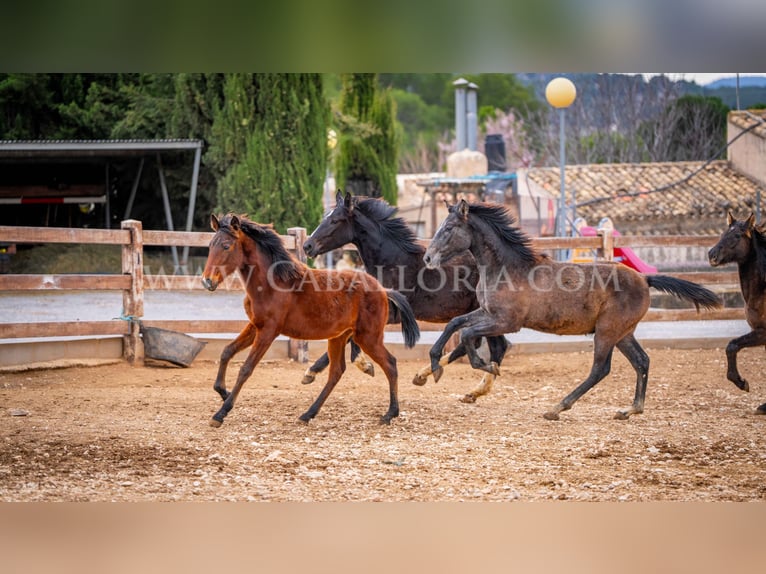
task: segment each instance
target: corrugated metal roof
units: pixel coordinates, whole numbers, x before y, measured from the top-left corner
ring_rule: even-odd
[[[202,140],[192,139],[112,139],[110,140],[0,140],[0,157],[17,157],[25,155],[46,155],[50,156],[60,154],[69,156],[78,154],[110,156],[119,155],[134,155],[148,152],[192,150],[201,148],[203,144]]]

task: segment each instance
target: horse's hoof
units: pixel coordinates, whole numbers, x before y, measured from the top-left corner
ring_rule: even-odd
[[[553,411],[549,411],[545,413],[544,412],[543,417],[547,420],[556,420],[554,421],[560,420],[559,414]]]
[[[305,418],[302,416],[298,417],[298,419],[299,422],[306,426],[308,425],[310,419],[309,418]]]
[[[755,410],[755,414],[760,415],[766,415],[766,403],[765,403],[761,405]]]
[[[490,369],[489,372],[494,375],[496,376],[500,376],[500,371],[499,366],[496,362],[492,361],[490,365]]]
[[[222,425],[222,421],[220,421],[214,418],[210,418],[212,419],[209,422],[209,423],[211,427],[218,428]]]
[[[383,425],[390,425],[391,423],[391,419],[395,417],[388,415],[382,415],[380,419],[380,424]]]
[[[728,377],[730,381],[734,383],[736,387],[745,392],[749,392],[749,384],[746,380],[741,378],[741,377],[737,375]]]
[[[369,376],[374,377],[374,366],[372,362],[358,359],[353,363],[360,371]]]
[[[314,374],[307,374],[309,373],[305,374],[304,375],[301,381],[301,384],[305,385],[313,383],[315,379],[316,375]]]
[[[630,413],[627,411],[619,411],[614,415],[613,419],[618,420],[628,420]]]
[[[419,373],[414,376],[412,383],[413,385],[422,386],[426,384],[427,380],[427,376],[421,376]]]
[[[472,404],[476,402],[477,398],[476,396],[470,393],[465,395],[459,399],[461,403],[462,402],[468,404]]]
[[[299,416],[299,420],[307,424],[314,417],[309,413],[307,412]]]
[[[441,377],[443,373],[443,369],[441,366],[437,366],[437,368],[433,369],[432,372],[433,377],[435,382],[438,382]]]

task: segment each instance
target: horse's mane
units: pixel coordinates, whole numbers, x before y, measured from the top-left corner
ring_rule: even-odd
[[[523,263],[534,264],[538,262],[543,255],[539,254],[532,248],[530,238],[518,228],[514,226],[515,220],[501,204],[477,203],[470,203],[469,208],[469,214],[475,216],[488,226],[501,241],[500,249],[496,249],[496,254],[503,265],[511,264],[520,258]]]
[[[237,215],[243,232],[254,241],[257,246],[267,257],[273,270],[274,275],[281,280],[288,282],[301,278],[302,274],[299,263],[285,248],[281,238],[270,226],[264,225],[251,221],[244,215]],[[233,214],[228,214],[219,221],[219,226],[231,232],[231,221]]]
[[[766,279],[766,224],[753,226],[752,232],[753,240],[753,245],[756,251],[756,262],[758,274],[762,279]]]
[[[381,199],[364,197],[353,197],[354,208],[359,210],[367,217],[377,223],[386,237],[396,244],[398,248],[407,253],[414,254],[422,253],[425,249],[417,241],[416,235],[402,217],[396,217],[397,209]]]

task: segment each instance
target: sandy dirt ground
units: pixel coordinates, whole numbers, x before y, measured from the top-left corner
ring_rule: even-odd
[[[616,353],[611,374],[557,421],[546,421],[541,415],[586,377],[592,356],[588,353],[509,355],[491,394],[470,405],[458,401],[480,378],[466,363],[449,366],[440,382],[418,387],[409,382],[423,362],[399,361],[401,416],[388,426],[378,424],[388,405],[387,385],[381,373],[371,379],[351,366],[315,420],[306,425],[297,420],[319,393],[324,377],[309,385],[299,384],[305,366],[287,361],[269,361],[259,365],[221,429],[207,424],[221,402],[212,389],[217,363],[198,361],[189,369],[156,364],[133,368],[121,363],[0,373],[0,501],[406,501],[594,500],[599,501],[742,501],[766,499],[766,416],[754,415],[754,408],[766,400],[766,355],[761,348],[741,352],[739,365],[753,392],[745,394],[726,380],[723,350],[656,350],[649,353],[652,360],[645,413],[626,421],[612,420],[614,413],[632,402],[635,377],[627,361]],[[228,379],[231,384],[240,363],[234,362]]]

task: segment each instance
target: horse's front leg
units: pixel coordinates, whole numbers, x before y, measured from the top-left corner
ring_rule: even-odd
[[[214,389],[221,397],[224,401],[228,398],[229,394],[226,389],[225,380],[226,371],[229,363],[234,356],[245,348],[251,346],[256,335],[257,331],[253,323],[249,323],[236,338],[229,344],[225,346],[220,357],[218,373],[214,385]]]
[[[492,360],[488,363],[478,354],[477,343],[483,336],[496,335],[499,328],[495,320],[490,316],[485,314],[484,316],[478,317],[469,325],[465,327],[461,333],[461,341],[466,349],[472,368],[485,371],[490,374],[495,376],[499,376],[499,367],[497,363]]]
[[[445,327],[442,333],[432,347],[429,352],[431,364],[431,370],[435,381],[437,383],[443,373],[443,368],[441,362],[444,348],[452,335],[461,328],[482,310],[478,309],[469,313],[453,318]]]
[[[749,385],[747,381],[740,376],[737,366],[737,353],[743,348],[763,345],[766,344],[766,329],[756,329],[747,334],[730,341],[726,348],[727,366],[727,379],[734,383],[737,387],[744,391],[749,391]]]
[[[254,369],[260,360],[264,355],[278,334],[272,331],[256,330],[256,336],[250,351],[238,374],[237,380],[231,391],[227,396],[218,412],[214,415],[210,421],[210,425],[214,427],[220,427],[224,419],[232,408],[241,389],[246,380],[250,377]]]
[[[502,361],[510,345],[507,339],[503,336],[491,336],[486,338],[489,349],[491,363],[497,366],[498,372]],[[461,402],[470,404],[475,403],[478,397],[488,394],[491,390],[495,379],[497,375],[488,372],[484,374],[478,386],[460,398]]]

